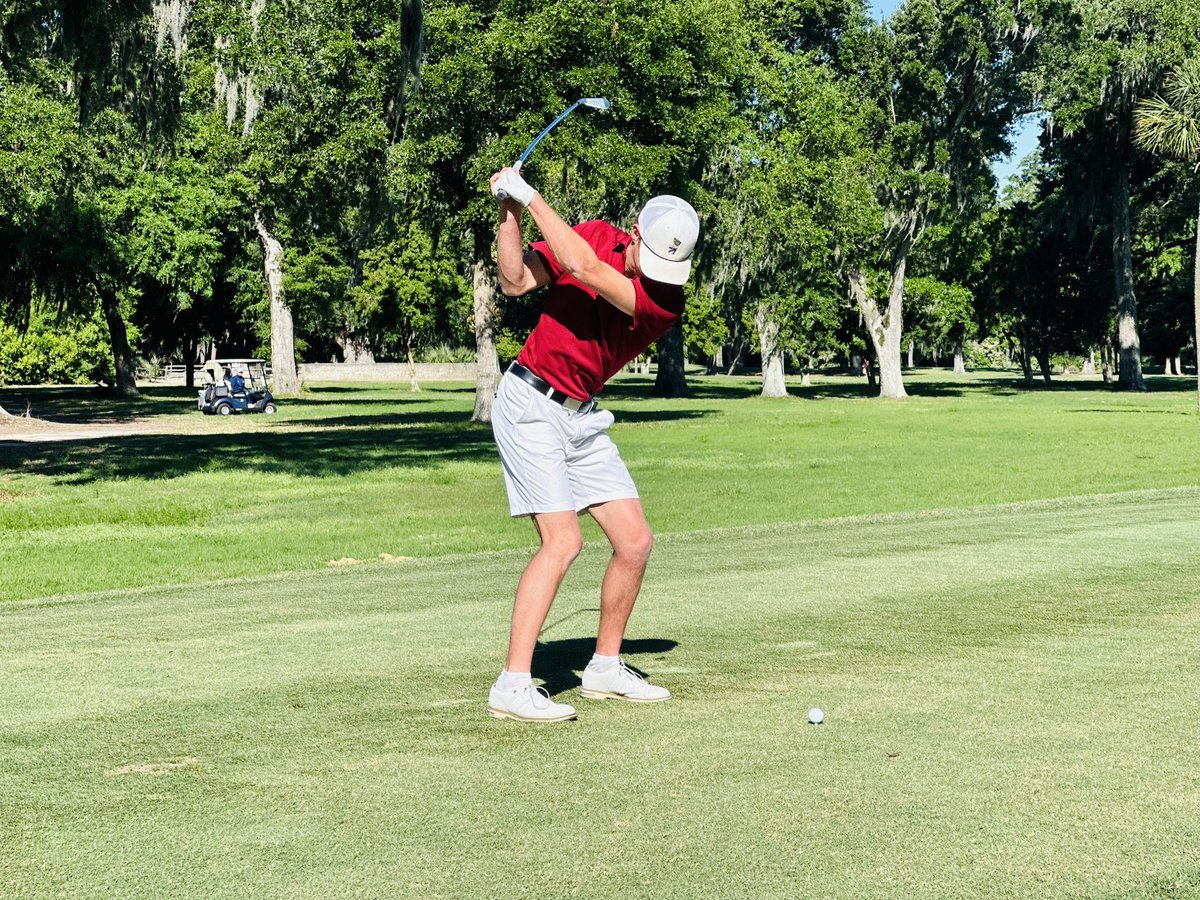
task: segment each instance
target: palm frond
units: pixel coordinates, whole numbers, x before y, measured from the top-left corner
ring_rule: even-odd
[[[1200,162],[1200,55],[1190,59],[1175,69],[1168,78],[1163,94],[1139,102],[1135,108],[1135,140],[1138,145],[1150,151],[1192,162]]]

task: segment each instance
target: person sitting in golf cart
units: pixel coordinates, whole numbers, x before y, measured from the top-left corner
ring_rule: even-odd
[[[234,373],[229,381],[231,392],[236,395],[244,394],[246,391],[246,385],[244,377],[241,373]]]

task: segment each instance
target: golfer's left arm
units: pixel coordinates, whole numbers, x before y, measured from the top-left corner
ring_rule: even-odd
[[[500,221],[497,236],[497,265],[500,287],[503,294],[510,297],[519,297],[549,282],[550,276],[540,255],[534,251],[524,252],[521,228],[521,205],[516,199],[499,199]],[[492,178],[493,188],[499,173]]]
[[[513,200],[528,208],[543,237],[559,264],[574,279],[602,296],[610,303],[630,316],[634,315],[636,294],[632,281],[611,266],[601,261],[583,238],[574,231],[514,169],[506,168],[492,176],[491,183],[493,195],[503,191],[509,199],[501,201],[503,211]],[[502,220],[501,233],[503,238],[507,220]],[[519,235],[519,217],[517,227]]]
[[[590,245],[563,220],[545,201],[540,194],[534,194],[528,208],[544,239],[561,266],[577,281],[595,291],[613,305],[630,316],[634,315],[636,295],[633,282],[622,273],[600,260]]]

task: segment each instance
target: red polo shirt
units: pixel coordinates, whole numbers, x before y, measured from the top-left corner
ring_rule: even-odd
[[[608,379],[662,336],[679,318],[685,305],[683,288],[639,277],[632,279],[635,291],[635,309],[632,318],[566,273],[543,240],[531,245],[542,257],[552,279],[539,320],[518,357],[518,362],[561,391],[583,401],[600,391]],[[624,272],[624,250],[631,236],[606,222],[595,220],[576,225],[574,231],[584,238],[601,260],[620,272]]]

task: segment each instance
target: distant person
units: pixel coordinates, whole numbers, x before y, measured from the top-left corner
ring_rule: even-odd
[[[239,373],[233,375],[230,381],[230,385],[231,391],[235,394],[245,393],[246,385],[243,375]]]

